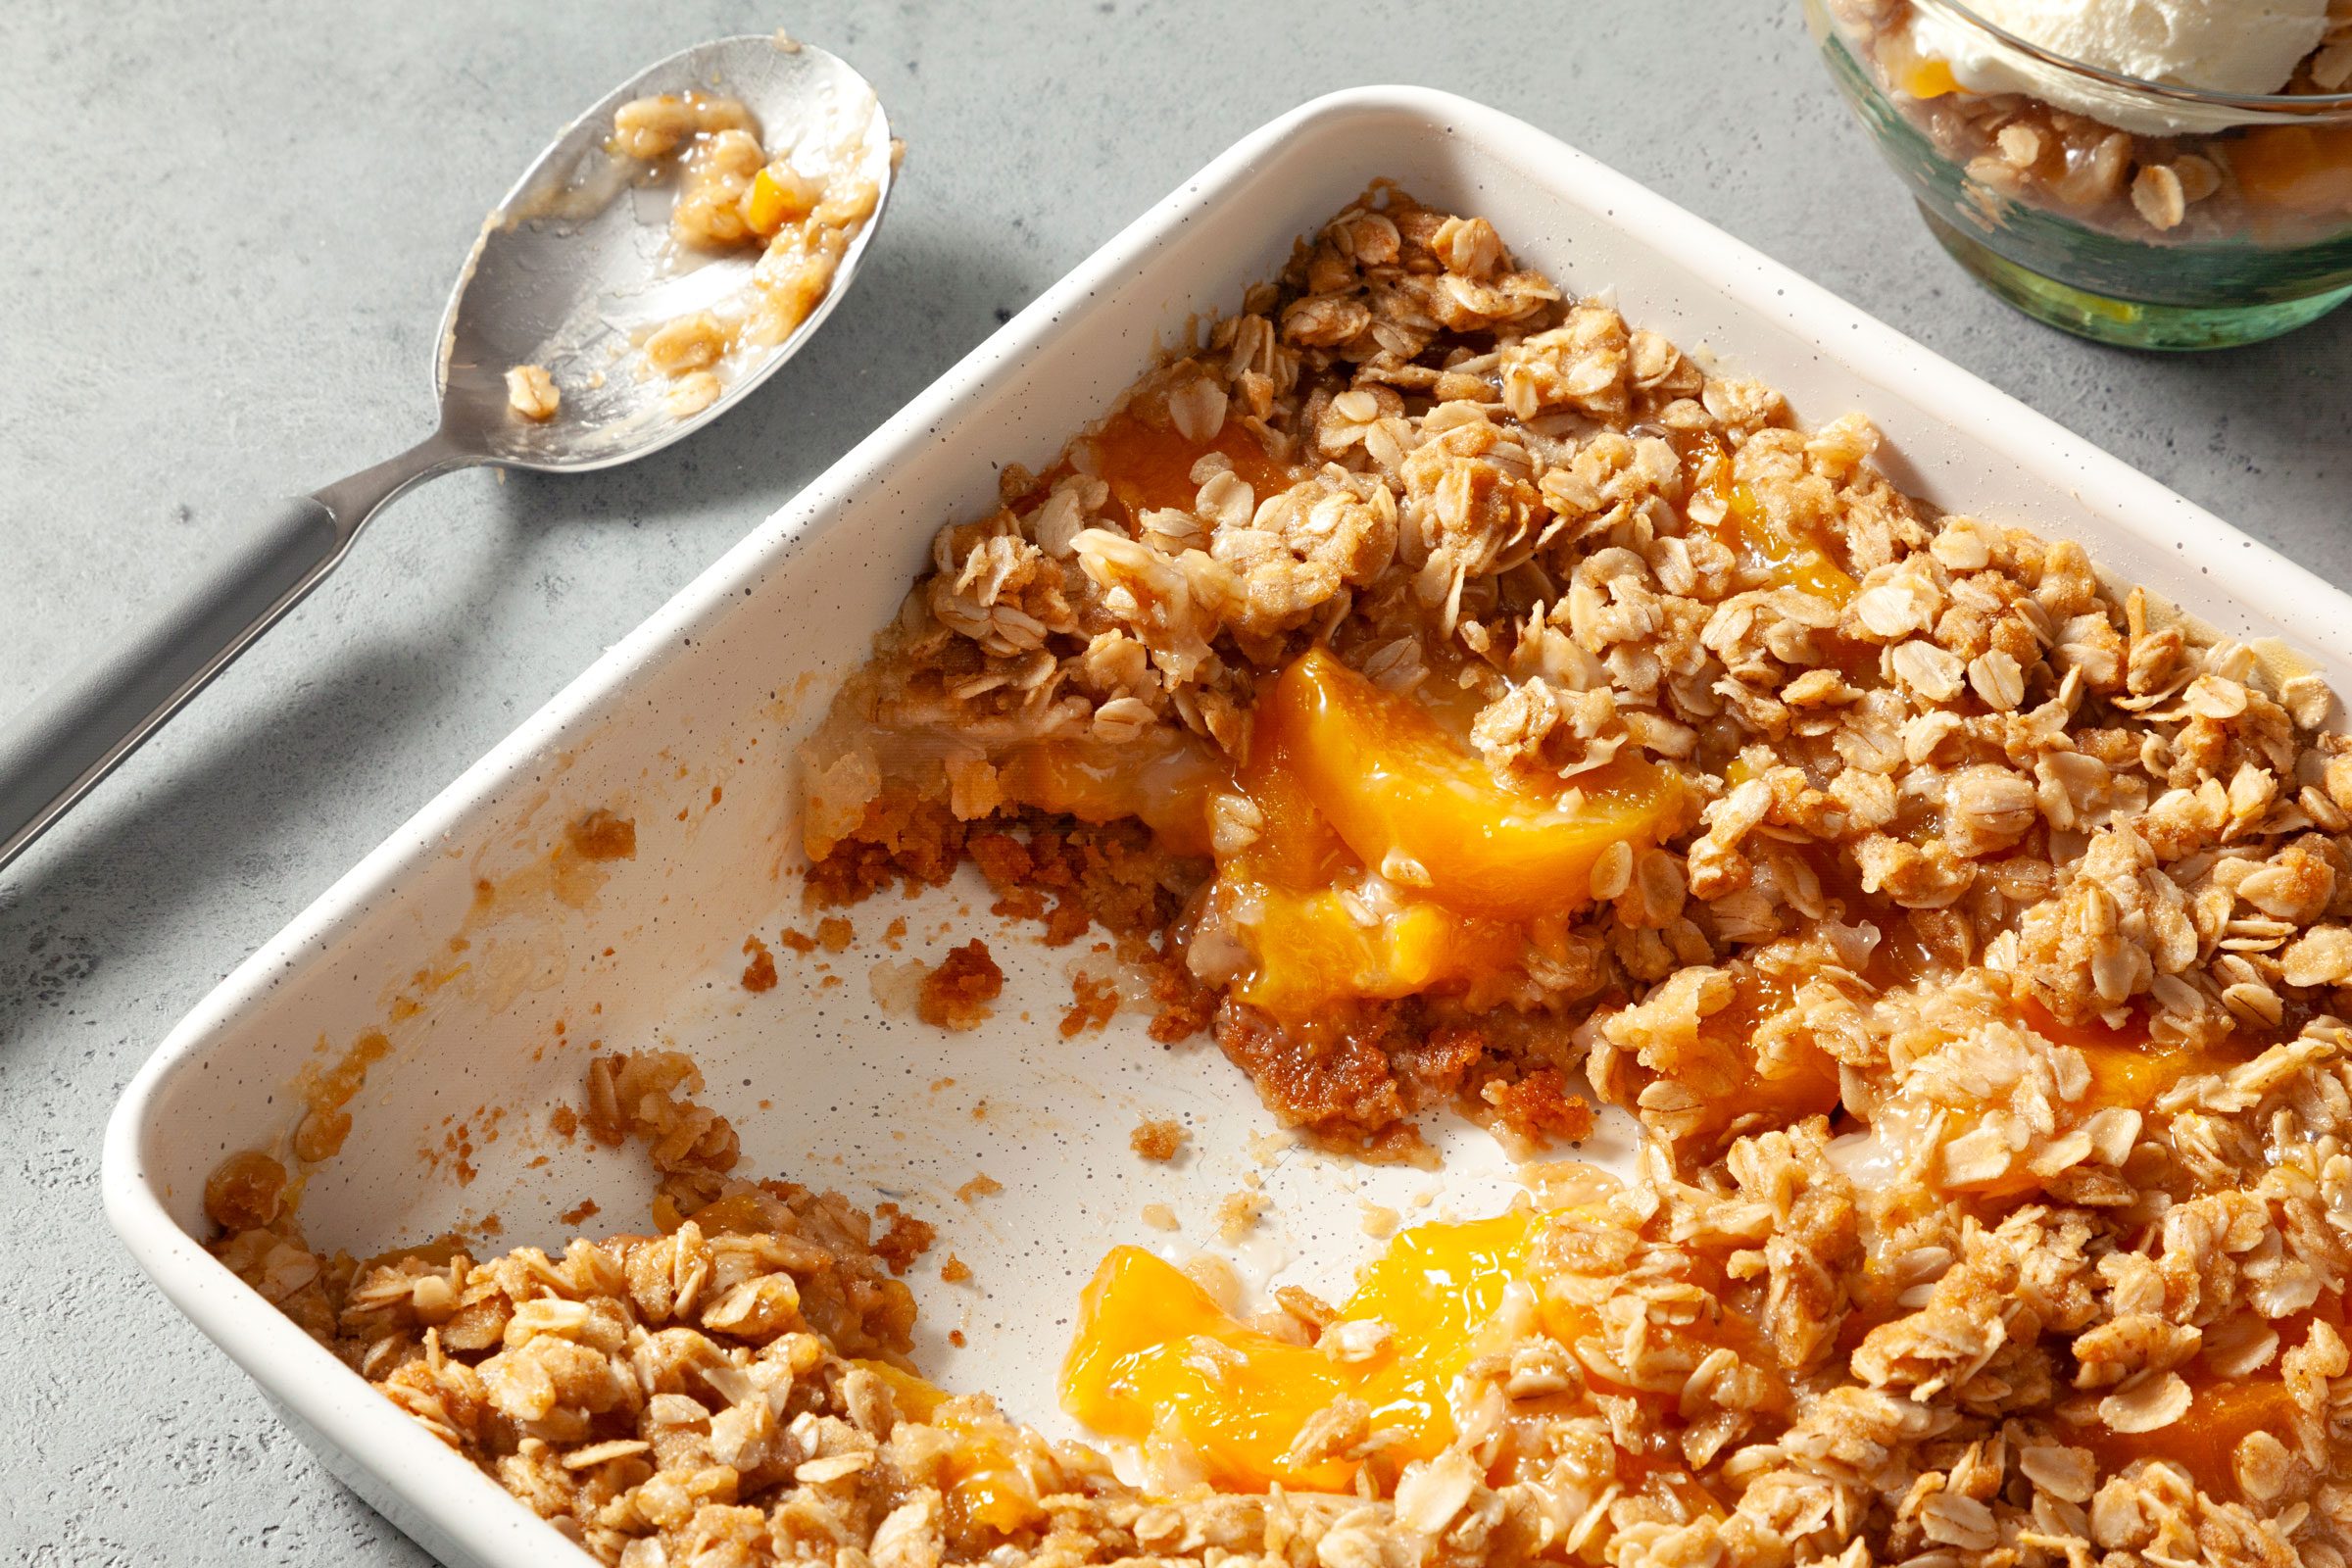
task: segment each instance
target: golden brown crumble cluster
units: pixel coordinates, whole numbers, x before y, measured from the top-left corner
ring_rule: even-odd
[[[1147,1118],[1136,1125],[1129,1134],[1130,1149],[1140,1157],[1146,1160],[1164,1163],[1175,1160],[1185,1148],[1189,1135],[1181,1122],[1171,1118]]]
[[[976,938],[950,951],[941,963],[927,972],[921,982],[917,1005],[918,1015],[926,1022],[946,1030],[971,1029],[990,1015],[990,1004],[1003,991],[1004,975],[984,942]]]

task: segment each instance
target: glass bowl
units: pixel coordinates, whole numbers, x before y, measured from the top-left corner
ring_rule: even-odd
[[[1913,195],[1935,237],[1975,277],[2029,316],[2087,338],[2140,349],[2213,349],[2258,341],[2308,323],[2352,297],[2352,93],[2308,91],[2256,97],[2200,91],[2122,76],[2043,51],[1984,22],[1955,0],[1803,0],[1809,26],[1842,94]],[[1984,86],[2028,81],[2041,90],[1969,90],[1950,62],[1919,47],[1919,38],[1961,45],[1964,71]]]

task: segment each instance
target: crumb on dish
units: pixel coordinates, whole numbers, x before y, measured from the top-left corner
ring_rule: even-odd
[[[1164,1163],[1175,1160],[1188,1141],[1188,1133],[1182,1123],[1174,1119],[1147,1119],[1134,1126],[1129,1135],[1130,1148],[1144,1160]]]
[[[1219,1200],[1214,1214],[1219,1238],[1229,1245],[1238,1243],[1258,1225],[1271,1206],[1263,1193],[1250,1190],[1244,1190],[1229,1194]]]
[[[567,823],[564,832],[565,843],[571,851],[585,860],[596,862],[629,859],[635,857],[637,845],[634,818],[622,817],[608,808],[596,808]]]
[[[549,371],[537,364],[523,364],[513,367],[506,372],[505,379],[510,407],[524,418],[539,422],[551,420],[560,409],[560,393]]]
[[[778,975],[772,952],[758,935],[746,935],[742,951],[749,958],[740,976],[740,984],[747,992],[763,993],[777,985]]]
[[[975,1174],[955,1190],[955,1197],[967,1205],[973,1204],[981,1198],[994,1196],[1005,1191],[1003,1184],[983,1171]]]
[[[896,1203],[885,1201],[875,1206],[875,1218],[885,1226],[884,1233],[872,1244],[875,1254],[883,1259],[893,1275],[901,1275],[936,1243],[938,1227],[904,1210]]]
[[[1089,1031],[1102,1031],[1118,1010],[1122,1000],[1117,981],[1080,972],[1072,978],[1072,1004],[1058,1022],[1057,1029],[1061,1037],[1070,1039]]]
[[[983,940],[976,938],[950,951],[941,962],[927,972],[921,983],[918,1005],[919,1017],[938,1027],[956,1030],[971,1028],[992,1014],[990,1004],[1004,990],[1004,975]]]

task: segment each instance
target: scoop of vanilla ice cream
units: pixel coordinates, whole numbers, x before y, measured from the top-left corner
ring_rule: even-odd
[[[2053,52],[2083,63],[2142,79],[2235,94],[2269,94],[2286,85],[2299,62],[2319,46],[2327,25],[2328,0],[1969,0],[1969,9],[1987,22]]]
[[[1981,19],[2059,56],[2144,80],[2235,94],[2268,94],[2284,87],[2301,60],[2320,46],[2328,24],[2328,0],[1963,0]],[[2026,59],[1937,9],[1914,9],[1910,40],[1920,55],[1945,61],[1961,85],[1975,92],[2024,92],[2126,129],[2155,134],[2220,129],[2231,122],[2228,114],[2130,100]]]

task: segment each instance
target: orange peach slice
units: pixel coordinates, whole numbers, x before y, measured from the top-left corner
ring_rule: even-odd
[[[2249,130],[2228,150],[2228,160],[2249,199],[2279,209],[2302,214],[2352,213],[2352,127],[2267,126]]]
[[[1697,489],[1713,497],[1724,510],[1721,521],[1708,526],[1717,538],[1749,565],[1785,585],[1796,587],[1841,607],[1854,597],[1860,585],[1837,563],[1827,540],[1811,530],[1790,530],[1770,515],[1747,485],[1735,479],[1728,450],[1712,435],[1700,438],[1690,451],[1702,474]]]
[[[1386,691],[1318,647],[1295,662],[1259,702],[1251,746],[1266,748],[1275,766],[1363,864],[1461,913],[1521,922],[1590,905],[1591,873],[1602,854],[1618,843],[1650,846],[1669,834],[1684,810],[1685,796],[1675,776],[1646,761],[1619,760],[1583,777],[1577,790],[1548,795],[1501,783],[1415,699]]]
[[[1132,523],[1147,510],[1172,508],[1190,511],[1200,488],[1191,475],[1195,463],[1210,452],[1222,453],[1260,502],[1291,487],[1294,469],[1268,457],[1257,437],[1234,418],[1227,418],[1216,435],[1201,444],[1189,439],[1171,425],[1156,427],[1122,410],[1089,438],[1098,475],[1107,483],[1113,500]]]
[[[962,1439],[951,1453],[945,1498],[952,1518],[959,1524],[1009,1534],[1040,1521],[1041,1516],[1022,1472],[1022,1457],[999,1440],[1003,1426],[974,1420],[951,1401],[952,1395],[918,1375],[886,1362],[860,1358],[855,1364],[876,1375],[890,1390],[901,1416],[909,1421],[937,1426]]]
[[[1356,999],[1398,999],[1494,972],[1499,960],[1518,950],[1515,942],[1486,938],[1463,918],[1432,903],[1406,904],[1365,924],[1357,919],[1337,892],[1300,894],[1260,886],[1243,895],[1249,911],[1243,918],[1258,962],[1240,990],[1244,1000],[1280,1019],[1305,1019],[1334,1004]]]
[[[1764,1061],[1753,1044],[1758,1026],[1788,1006],[1796,988],[1788,981],[1741,966],[1732,1005],[1702,1020],[1698,1034],[1721,1077],[1707,1083],[1690,1083],[1708,1101],[1704,1126],[1715,1135],[1729,1131],[1734,1124],[1761,1113],[1769,1126],[1790,1126],[1813,1115],[1834,1113],[1840,1102],[1840,1081],[1837,1062],[1814,1045],[1798,1042]]]
[[[1107,1255],[1083,1295],[1079,1323],[1061,1378],[1063,1409],[1097,1433],[1143,1443],[1158,1435],[1184,1443],[1217,1486],[1257,1493],[1272,1486],[1340,1492],[1353,1482],[1356,1463],[1298,1447],[1308,1421],[1343,1395],[1363,1401],[1383,1453],[1398,1465],[1442,1451],[1457,1430],[1449,1396],[1511,1281],[1525,1279],[1536,1218],[1523,1210],[1487,1220],[1423,1226],[1400,1233],[1365,1270],[1340,1315],[1335,1344],[1352,1342],[1343,1354],[1301,1346],[1245,1326],[1227,1313],[1191,1278],[1147,1251],[1124,1246]]]
[[[2233,1455],[2240,1441],[2257,1431],[2269,1432],[2292,1448],[2295,1445],[2295,1401],[2282,1381],[2276,1375],[2235,1382],[2214,1382],[2195,1390],[2195,1400],[2188,1414],[2169,1426],[2145,1433],[2122,1434],[2096,1423],[2074,1439],[2096,1454],[2102,1473],[2112,1473],[2140,1458],[2167,1461],[2185,1469],[2200,1490],[2225,1499],[2239,1495]]]
[[[1152,828],[1166,847],[1180,854],[1206,854],[1208,847],[1207,809],[1214,793],[1230,786],[1231,776],[1224,759],[1212,744],[1187,731],[1152,728],[1131,741],[1113,744],[1090,738],[1034,742],[1015,748],[998,763],[999,784],[1010,802],[1098,823],[1135,817]]]
[[[2215,1048],[2162,1047],[2136,1025],[2116,1029],[2096,1020],[2082,1024],[2066,1024],[2030,1000],[2012,1004],[2021,1023],[2054,1043],[2076,1047],[2082,1054],[2090,1073],[2089,1106],[2147,1110],[2161,1092],[2182,1078],[2225,1070],[2258,1054],[2259,1047],[2232,1050],[2233,1041]]]

